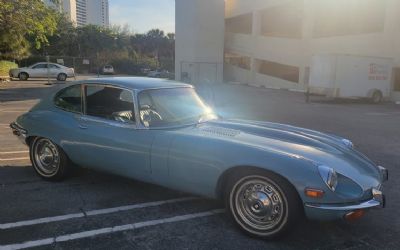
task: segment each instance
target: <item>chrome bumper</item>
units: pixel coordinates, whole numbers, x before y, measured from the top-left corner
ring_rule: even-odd
[[[17,124],[17,123],[14,122],[10,124],[10,128],[12,129],[12,133],[17,136],[19,140],[25,144],[26,144],[27,131]]]
[[[310,208],[314,208],[324,210],[346,211],[359,210],[359,209],[380,208],[384,208],[385,206],[385,197],[382,191],[376,189],[372,189],[372,194],[373,198],[370,200],[366,201],[356,204],[316,204],[306,203],[305,206]]]

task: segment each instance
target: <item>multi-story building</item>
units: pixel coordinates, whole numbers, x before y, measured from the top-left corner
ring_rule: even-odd
[[[48,0],[43,0],[46,4],[53,7],[65,12],[67,16],[72,22],[78,26],[83,26],[88,24],[92,24],[107,27],[109,26],[109,9],[108,0],[61,0],[59,6],[55,5],[52,1]]]
[[[48,0],[43,0],[44,3],[49,6],[61,12],[64,12],[69,20],[74,24],[76,25],[77,23],[77,0],[61,0],[58,5],[54,1]]]
[[[87,0],[76,0],[76,9],[77,25],[79,26],[83,26],[87,24]]]
[[[251,0],[225,0],[225,53],[224,76],[226,80],[257,85],[261,86],[304,90],[308,83],[312,56],[320,54],[344,54],[393,58],[395,63],[392,76],[392,99],[400,100],[400,30],[398,29],[400,4],[399,0]]]
[[[87,23],[90,24],[94,24],[107,27],[109,26],[109,11],[108,0],[86,0],[87,10]]]

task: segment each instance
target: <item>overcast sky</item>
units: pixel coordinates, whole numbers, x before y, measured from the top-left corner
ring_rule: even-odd
[[[110,23],[113,24],[123,25],[128,24],[134,33],[143,33],[153,28],[158,28],[165,31],[166,33],[175,32],[175,0],[109,0],[109,7]]]

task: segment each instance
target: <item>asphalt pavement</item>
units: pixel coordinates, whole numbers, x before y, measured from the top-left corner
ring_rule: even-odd
[[[220,202],[120,177],[89,170],[82,170],[63,182],[56,183],[46,182],[36,176],[29,161],[28,149],[13,136],[8,126],[19,115],[27,111],[53,88],[63,83],[54,82],[48,86],[45,80],[14,81],[0,84],[0,249],[32,247],[38,249],[364,249],[400,249],[400,196],[398,192],[400,184],[400,105],[389,103],[374,105],[361,101],[334,101],[314,97],[311,103],[305,103],[303,93],[225,84],[197,87],[223,117],[279,122],[336,134],[351,139],[357,149],[364,153],[375,162],[389,169],[390,177],[384,188],[387,200],[387,208],[379,210],[372,210],[361,220],[351,223],[342,221],[334,222],[319,222],[303,220],[290,234],[278,241],[267,241],[251,238],[239,231],[224,211]],[[77,79],[86,79],[86,75]]]

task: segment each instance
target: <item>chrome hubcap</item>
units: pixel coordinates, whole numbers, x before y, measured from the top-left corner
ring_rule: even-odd
[[[285,214],[286,204],[285,199],[278,187],[277,187],[271,182],[263,178],[258,179],[251,179],[243,181],[237,188],[236,196],[234,197],[238,215],[243,222],[252,228],[263,231],[272,229],[279,224],[283,219]]]
[[[38,169],[42,174],[46,176],[50,176],[56,174],[58,170],[59,166],[59,155],[57,147],[50,141],[46,139],[41,139],[35,144],[34,151],[34,156],[35,164]]]

